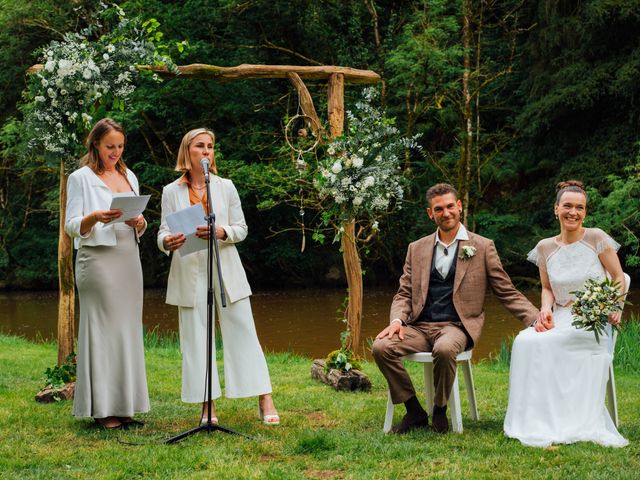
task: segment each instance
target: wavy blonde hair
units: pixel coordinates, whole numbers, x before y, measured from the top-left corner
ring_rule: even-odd
[[[96,123],[88,135],[85,144],[88,151],[80,160],[80,166],[89,166],[96,174],[100,174],[104,172],[104,165],[99,155],[98,146],[103,137],[112,131],[116,131],[120,133],[124,136],[124,142],[126,146],[126,134],[122,126],[112,119],[107,117],[100,120]],[[116,164],[115,169],[127,179],[127,168],[122,156],[121,156]]]
[[[201,134],[207,134],[211,137],[214,148],[212,153],[210,169],[214,174],[218,174],[215,158],[215,134],[210,130],[206,128],[198,128],[190,131],[185,134],[181,142],[178,153],[175,170],[185,173],[191,171],[191,160],[189,154],[189,148],[194,138]]]

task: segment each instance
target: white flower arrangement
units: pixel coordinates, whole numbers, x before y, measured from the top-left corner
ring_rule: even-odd
[[[470,260],[476,253],[476,247],[472,245],[466,245],[461,247],[461,250],[459,255],[459,259],[464,260]]]
[[[622,305],[626,302],[620,302],[625,294],[620,294],[619,284],[607,278],[601,281],[589,277],[584,283],[583,290],[579,290],[570,292],[576,296],[576,301],[572,304],[571,311],[573,318],[572,326],[589,331],[593,331],[597,342],[600,343],[600,336],[606,332],[605,328],[608,323],[609,314],[622,310]],[[613,329],[618,326],[612,325]]]
[[[318,173],[314,179],[314,184],[318,191],[322,200],[329,203],[326,209],[331,210],[337,220],[365,218],[371,221],[377,231],[379,225],[374,219],[394,208],[400,208],[404,193],[402,172],[400,166],[401,159],[407,149],[421,150],[417,142],[419,135],[409,138],[402,138],[392,119],[384,117],[382,110],[372,105],[378,94],[375,88],[364,89],[362,100],[356,103],[354,111],[347,111],[348,130],[347,134],[336,138],[326,149],[327,156],[320,160]]]
[[[62,41],[53,41],[41,51],[40,60],[44,65],[41,71],[30,76],[28,96],[33,100],[25,112],[25,120],[32,135],[29,145],[33,148],[42,147],[45,153],[71,159],[76,156],[79,145],[78,133],[90,128],[95,110],[102,104],[111,100],[113,108],[123,110],[126,101],[134,90],[139,74],[135,68],[135,64],[165,64],[171,68],[175,67],[169,58],[159,54],[154,42],[159,32],[154,32],[159,24],[154,21],[144,22],[127,20],[123,10],[117,6],[110,8],[101,3],[100,17],[106,19],[114,13],[119,21],[111,33],[101,36],[96,42],[89,39],[97,34],[94,30],[103,26],[98,22],[81,32],[65,34]]]

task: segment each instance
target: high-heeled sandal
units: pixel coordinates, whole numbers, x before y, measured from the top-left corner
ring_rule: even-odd
[[[114,430],[123,429],[123,423],[116,417],[106,417],[102,418],[94,418],[95,423],[107,430]],[[111,418],[116,419],[119,423],[115,425],[107,425],[107,421]]]
[[[205,416],[201,418],[201,420],[200,425],[204,425],[208,424],[208,418],[209,417]],[[211,419],[211,423],[217,425],[219,422],[217,417],[216,416],[212,416]]]
[[[259,418],[264,424],[269,425],[279,425],[280,423],[280,418],[278,414],[264,414],[261,406],[259,404],[258,409],[258,414]]]

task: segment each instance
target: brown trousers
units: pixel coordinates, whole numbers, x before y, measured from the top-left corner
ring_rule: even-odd
[[[457,366],[456,359],[457,355],[466,349],[469,341],[468,335],[460,322],[422,322],[415,324],[411,324],[404,327],[404,339],[400,340],[397,334],[390,339],[386,337],[375,340],[372,347],[373,356],[379,368],[387,380],[393,404],[403,403],[416,394],[414,387],[401,359],[405,355],[420,352],[431,352],[433,356],[435,399],[433,403],[437,406],[446,406],[456,373]]]

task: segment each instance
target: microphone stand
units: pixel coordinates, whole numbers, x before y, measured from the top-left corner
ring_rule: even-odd
[[[212,259],[213,250],[215,250],[215,254],[220,292],[220,303],[223,308],[226,308],[226,299],[221,271],[218,243],[218,240],[216,236],[215,217],[212,206],[208,167],[204,168],[207,197],[208,213],[205,217],[209,231],[208,242],[207,265],[207,279],[208,283],[207,300],[207,366],[206,371],[207,393],[207,422],[168,439],[165,443],[170,444],[178,442],[189,436],[199,432],[207,432],[220,431],[225,433],[238,435],[250,439],[251,437],[218,424],[212,423],[211,407],[212,397],[212,359],[213,315],[214,291],[213,284]]]

